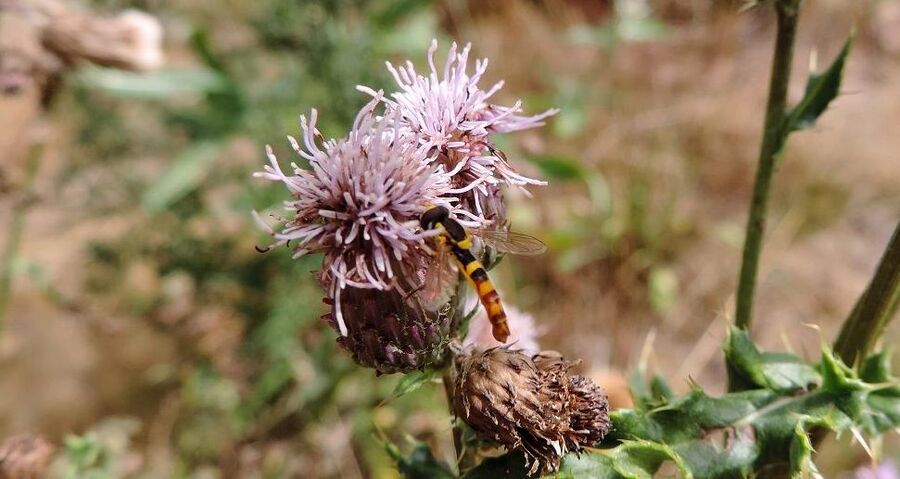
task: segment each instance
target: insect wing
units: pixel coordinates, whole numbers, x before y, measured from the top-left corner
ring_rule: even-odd
[[[501,230],[479,229],[472,229],[471,233],[483,241],[485,245],[500,252],[518,255],[538,255],[544,253],[547,249],[546,245],[540,240],[530,235],[508,231]]]
[[[448,251],[445,247],[441,247],[437,251],[434,258],[425,275],[422,288],[418,294],[420,300],[424,308],[430,311],[436,311],[449,301],[455,290],[453,286],[458,279],[458,275],[455,264],[451,261],[449,256]]]

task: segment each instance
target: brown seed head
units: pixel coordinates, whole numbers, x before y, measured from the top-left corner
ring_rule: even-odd
[[[558,470],[561,458],[568,451],[576,452],[599,441],[610,428],[605,395],[588,379],[567,373],[574,363],[566,361],[557,353],[546,352],[531,356],[505,348],[495,348],[458,356],[456,365],[457,373],[454,386],[454,411],[483,439],[495,440],[511,450],[522,451],[530,468],[530,473],[548,473]]]

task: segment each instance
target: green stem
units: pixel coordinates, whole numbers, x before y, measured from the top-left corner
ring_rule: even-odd
[[[26,174],[20,197],[15,202],[11,216],[6,241],[6,247],[0,263],[0,334],[4,330],[6,315],[10,299],[12,285],[13,265],[17,256],[22,237],[27,205],[32,200],[33,188],[44,146],[44,141],[35,141],[29,148],[27,153]]]
[[[463,437],[462,430],[454,419],[452,427],[452,431],[455,453],[457,464],[462,471],[462,463],[464,451]],[[453,382],[451,373],[450,372],[452,365],[445,368],[442,375],[442,380],[448,405],[449,412],[453,415]]]
[[[785,120],[787,109],[787,91],[791,73],[791,66],[797,26],[800,0],[776,0],[774,4],[777,15],[777,34],[769,88],[769,94],[764,124],[764,129],[752,199],[746,230],[736,301],[736,326],[749,330],[752,316],[752,306],[764,231],[769,192],[776,165],[776,159],[783,147],[788,133],[785,127]]]
[[[895,315],[900,304],[900,223],[899,221],[872,278],[843,325],[834,347],[836,352],[845,363],[852,366],[867,357],[881,336],[886,326]]]

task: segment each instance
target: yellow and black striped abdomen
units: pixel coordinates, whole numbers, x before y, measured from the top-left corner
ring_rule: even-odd
[[[508,339],[510,333],[505,313],[500,298],[483,266],[466,247],[471,241],[467,238],[466,240],[453,244],[452,251],[460,264],[465,275],[470,280],[486,311],[488,319],[492,325],[492,334],[497,341],[504,342]]]

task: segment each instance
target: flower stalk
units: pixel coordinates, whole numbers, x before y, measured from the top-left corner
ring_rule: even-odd
[[[783,149],[785,142],[790,130],[786,121],[787,115],[787,92],[791,74],[791,65],[798,21],[800,0],[776,0],[774,4],[777,16],[777,32],[763,135],[753,193],[746,229],[737,294],[735,320],[737,326],[743,329],[749,329],[752,321],[752,308],[766,219],[770,187],[776,167],[777,158]]]
[[[834,347],[836,352],[847,365],[857,364],[866,358],[872,350],[888,324],[895,315],[900,304],[900,223],[899,221],[871,280],[844,323]]]

